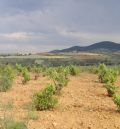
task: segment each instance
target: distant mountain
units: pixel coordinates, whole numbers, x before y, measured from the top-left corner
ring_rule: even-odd
[[[49,53],[61,53],[76,52],[99,52],[97,53],[101,52],[99,53],[106,52],[115,52],[120,51],[120,44],[113,42],[108,41],[105,41],[97,43],[87,46],[82,46],[84,47],[78,46],[74,46],[66,49],[58,50],[54,50]]]

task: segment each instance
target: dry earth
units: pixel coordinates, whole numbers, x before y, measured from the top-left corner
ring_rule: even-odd
[[[81,75],[76,77],[70,77],[70,80],[67,87],[64,87],[62,93],[58,96],[59,104],[57,108],[52,111],[41,111],[37,112],[39,118],[36,120],[29,120],[28,125],[28,129],[120,129],[120,113],[116,112],[116,107],[113,102],[112,99],[107,96],[106,91],[102,84],[98,83],[97,75],[85,73],[81,73]],[[22,78],[21,77],[17,77],[11,90],[10,90],[5,93],[0,93],[1,103],[8,103],[8,101],[12,100],[14,106],[11,112],[13,113],[11,113],[15,119],[20,120],[25,120],[27,112],[27,110],[23,108],[25,104],[27,104],[31,99],[32,94],[36,91],[41,90],[47,83],[51,83],[49,79],[45,77],[41,77],[36,81],[32,79],[28,84],[24,85],[23,86],[21,82]],[[119,85],[120,83],[120,79],[119,77],[117,84]],[[1,113],[2,115],[3,111],[1,108]]]

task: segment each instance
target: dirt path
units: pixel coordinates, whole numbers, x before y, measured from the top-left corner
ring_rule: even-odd
[[[120,113],[116,112],[116,107],[111,99],[106,95],[106,91],[102,84],[99,83],[96,75],[84,73],[83,73],[79,76],[75,77],[71,77],[68,86],[63,89],[62,93],[59,97],[58,95],[59,104],[57,108],[53,111],[41,111],[37,112],[38,116],[39,116],[38,120],[30,120],[28,124],[28,128],[31,129],[120,129]],[[46,78],[41,77],[37,82],[33,80],[28,83],[25,87],[20,85],[22,84],[20,82],[21,78],[17,79],[13,87],[9,92],[3,93],[2,93],[1,97],[11,97],[13,100],[14,106],[13,111],[16,117],[24,118],[26,110],[22,108],[23,107],[21,106],[30,101],[30,97],[34,91],[36,91],[42,89],[46,83],[49,83]],[[120,84],[120,77],[117,84]]]

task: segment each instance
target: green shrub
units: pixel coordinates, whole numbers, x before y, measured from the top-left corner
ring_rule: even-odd
[[[60,72],[58,73],[55,69],[50,73],[50,77],[53,81],[55,86],[55,93],[58,94],[59,94],[62,88],[67,85],[68,81],[68,79],[65,72]]]
[[[29,66],[26,66],[26,67],[29,73],[30,72],[31,72],[32,69],[31,66],[27,65]]]
[[[56,94],[60,93],[61,89],[65,86],[66,86],[68,82],[69,68],[70,67],[65,67],[61,66],[59,67],[54,67],[56,68],[50,67],[49,66],[48,70],[46,70],[46,74],[51,78],[54,83],[55,87],[55,94]]]
[[[22,72],[23,80],[23,84],[27,83],[30,79],[30,74],[28,70],[26,69],[28,68],[23,68]]]
[[[98,74],[99,70],[99,68],[95,65],[91,66],[88,68],[88,70],[89,72],[94,74]]]
[[[51,109],[55,107],[57,103],[57,99],[53,97],[53,95],[55,91],[55,87],[51,85],[49,85],[42,91],[38,92],[33,95],[33,104],[34,104],[36,109],[38,110],[42,110]]]
[[[51,77],[54,71],[56,71],[55,68],[49,67],[49,68],[45,70],[45,73],[46,75]]]
[[[65,74],[59,73],[59,75],[58,73],[54,79],[56,91],[54,91],[58,94],[59,94],[62,88],[67,85],[68,81],[68,79],[66,79]]]
[[[4,92],[11,88],[12,86],[13,80],[11,80],[9,76],[5,73],[1,75],[0,76],[0,92]]]
[[[41,72],[43,76],[46,76],[46,73],[48,69],[47,67],[39,67],[41,68]]]
[[[118,70],[118,75],[120,75],[120,66],[118,65],[113,67],[117,72]]]
[[[111,83],[112,84],[117,80],[118,72],[113,69],[107,69],[102,78],[102,81],[105,83]]]
[[[55,69],[58,73],[67,72],[65,73],[69,74],[69,66],[60,66],[53,69]]]
[[[35,79],[36,81],[39,77],[39,76],[42,71],[43,70],[39,67],[34,67],[32,70],[33,73],[35,73]]]
[[[69,68],[69,74],[73,76],[78,75],[80,72],[80,68],[79,67],[74,65],[70,65]]]
[[[108,68],[107,67],[105,64],[99,64],[98,68],[98,72],[102,71]]]
[[[21,64],[16,64],[16,68],[19,73],[21,73],[23,68]]]
[[[63,73],[59,73],[55,72],[52,74],[54,74],[53,79],[55,83],[55,85],[61,85],[63,87],[67,85],[68,81],[68,78],[67,80],[66,76],[64,72]]]
[[[10,65],[6,65],[8,66],[5,66],[2,70],[0,74],[0,91],[2,92],[3,91],[4,92],[11,88],[12,86],[13,80],[15,76],[15,74],[13,69]]]
[[[6,65],[8,66],[5,66],[2,72],[3,75],[4,73],[9,76],[9,77],[12,81],[15,77],[15,72],[14,68],[10,65]]]
[[[70,72],[69,71],[69,67],[68,66],[66,67],[61,66],[56,69],[57,73],[63,74],[63,77],[64,75],[67,80],[68,78],[68,76]]]
[[[106,87],[108,94],[110,97],[114,96],[118,90],[118,87],[112,86],[111,84],[107,84],[105,87]]]
[[[111,83],[112,84],[117,80],[118,72],[117,70],[108,68],[103,64],[100,64],[98,69],[99,81],[102,83],[109,83],[110,84]]]
[[[120,95],[114,95],[113,100],[116,105],[117,105],[118,109],[119,112],[120,110]]]
[[[107,69],[106,65],[102,64],[101,63],[98,67],[98,77],[100,82],[103,83],[104,81],[104,77],[107,71]]]

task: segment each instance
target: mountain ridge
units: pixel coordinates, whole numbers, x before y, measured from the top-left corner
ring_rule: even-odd
[[[109,52],[113,52],[120,51],[120,44],[118,43],[113,42],[109,41],[104,41],[96,43],[86,46],[74,46],[64,49],[58,50],[54,50],[49,53],[61,53],[76,52],[97,52],[95,51],[100,52],[98,51],[103,52],[107,52],[108,51]]]

